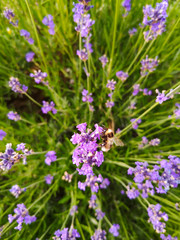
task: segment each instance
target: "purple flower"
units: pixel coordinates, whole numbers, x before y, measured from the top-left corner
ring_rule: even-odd
[[[166,96],[165,91],[164,89],[161,94],[158,89],[156,89],[156,93],[158,94],[156,98],[156,102],[158,102],[160,104],[164,103],[163,102],[168,100],[170,98]]]
[[[93,131],[89,129],[85,129],[87,128],[87,124],[86,123],[82,123],[77,126],[77,129],[82,133],[80,134],[76,134],[76,133],[72,136],[71,141],[74,144],[78,144],[77,148],[74,150],[72,158],[73,164],[77,164],[75,165],[78,166],[82,164],[82,166],[80,173],[84,175],[89,174],[89,170],[91,173],[91,169],[90,167],[95,165],[100,166],[104,160],[103,153],[102,151],[97,151],[98,147],[98,145],[97,140],[100,139],[100,135],[102,134],[103,130],[104,129],[96,124],[95,125],[95,130]]]
[[[139,84],[135,84],[133,87],[133,96],[135,96],[139,93],[140,89],[139,87],[141,86]]]
[[[121,195],[124,195],[126,193],[124,192],[126,191],[122,190],[120,191]]]
[[[30,33],[26,30],[22,29],[21,31],[20,29],[20,35],[25,37],[25,39],[30,43],[28,44],[33,44],[34,42],[34,40],[30,37]]]
[[[44,85],[48,85],[48,81],[45,82],[44,80],[47,76],[47,73],[45,72],[41,72],[41,70],[36,71],[35,69],[34,72],[35,73],[30,73],[30,77],[33,77],[35,82],[38,83],[36,84],[43,83]]]
[[[108,80],[108,82],[106,86],[108,88],[111,90],[114,90],[115,89],[116,81],[115,82],[113,78],[112,80]]]
[[[88,60],[88,53],[86,49],[82,49],[84,50],[79,51],[81,50],[77,50],[77,54],[82,61],[84,61]]]
[[[161,209],[161,205],[159,204],[155,204],[157,205],[150,205],[147,210],[148,212],[149,219],[148,221],[152,223],[154,230],[156,230],[157,233],[164,233],[165,231],[166,224],[163,222],[161,222],[161,219],[165,220],[163,221],[168,221],[168,216],[165,212],[161,212],[160,209]]]
[[[149,145],[154,146],[158,146],[160,143],[160,139],[156,138],[154,139],[152,139],[149,143]]]
[[[101,61],[102,65],[103,69],[109,61],[108,60],[108,59],[105,54],[98,59]]]
[[[163,234],[161,234],[160,237],[161,239],[166,240],[178,240],[178,238],[177,237],[173,237],[170,235],[166,236]]]
[[[20,143],[22,144],[18,144],[16,150],[19,151],[26,149],[25,148],[25,143]]]
[[[76,205],[72,206],[72,207],[70,211],[70,215],[72,216],[76,213],[78,213],[78,207],[79,206]]]
[[[14,10],[8,9],[7,6],[3,12],[4,17],[10,21],[8,22],[14,26],[18,26],[18,20],[15,21],[14,19],[15,15],[13,11]]]
[[[134,187],[130,189],[129,185],[127,188],[127,192],[126,193],[129,199],[134,199],[138,197],[140,193],[139,192],[138,190],[134,188]]]
[[[139,119],[136,121],[136,118],[134,118],[130,120],[133,124],[132,124],[132,127],[133,129],[137,129],[138,128],[138,124],[140,124],[143,121],[141,119]],[[135,121],[136,121],[136,122]]]
[[[118,231],[120,228],[119,224],[113,224],[111,228],[110,227],[109,232],[113,234],[114,238],[115,237],[119,236],[119,232]]]
[[[76,229],[72,228],[69,230],[67,229],[69,228],[64,228],[64,229],[60,231],[60,230],[55,231],[54,235],[56,236],[52,238],[55,240],[59,240],[57,239],[62,240],[60,239],[65,240],[76,240],[76,238],[80,238],[80,235]]]
[[[8,134],[6,132],[1,129],[0,130],[0,140],[4,140],[2,139]]]
[[[31,224],[32,222],[36,221],[36,217],[34,216],[30,216],[28,211],[25,205],[23,203],[21,204],[17,204],[17,208],[14,209],[14,214],[15,212],[14,216],[11,214],[8,215],[8,219],[9,223],[10,223],[15,220],[18,224],[18,226],[14,228],[20,231],[22,228],[23,221],[27,226],[27,224]]]
[[[20,115],[16,112],[10,111],[7,115],[8,119],[16,121],[22,120],[21,119]]]
[[[13,185],[15,186],[11,186],[13,187],[9,190],[14,197],[17,198],[18,198],[20,194],[24,191],[26,191],[26,188],[21,188],[17,185]]]
[[[148,40],[156,39],[158,35],[161,35],[165,30],[165,26],[167,15],[166,11],[168,6],[168,2],[165,0],[164,0],[160,3],[156,3],[156,8],[152,8],[152,6],[150,5],[146,5],[143,9],[144,16],[143,21],[144,26],[149,26],[149,30],[144,32],[144,35],[145,41],[150,41]]]
[[[105,215],[106,214],[99,209],[96,209],[96,213],[95,213],[97,220],[100,220],[104,218]]]
[[[49,174],[46,176],[45,177],[46,184],[51,184],[54,177],[51,175]]]
[[[23,164],[27,164],[26,159],[27,161],[27,156],[29,156],[32,152],[33,151],[26,148],[25,147],[26,144],[24,143],[20,143],[22,144],[18,144],[16,150],[18,151],[22,151],[23,152],[22,156],[23,160]]]
[[[49,30],[49,33],[52,35],[56,34],[55,33],[55,29],[54,31],[55,25],[53,21],[53,16],[49,14],[50,15],[45,16],[42,21],[43,24],[47,26],[48,26]]]
[[[84,66],[83,69],[87,77],[91,76],[90,75],[90,74]]]
[[[70,183],[72,180],[73,175],[68,173],[69,172],[65,171],[63,177],[62,175],[62,180],[66,181]]]
[[[128,73],[126,73],[122,71],[120,71],[116,72],[116,74],[117,78],[121,80],[123,82],[129,77]]]
[[[23,93],[27,91],[28,89],[28,87],[24,85],[23,85],[20,83],[18,78],[11,77],[9,81],[9,87],[11,87],[12,91],[20,93]]]
[[[88,90],[84,89],[83,88],[82,94],[83,98],[82,96],[82,101],[85,102],[93,103],[91,102],[93,102],[93,98],[91,97],[92,95],[92,93],[89,93],[88,95]]]
[[[46,114],[51,111],[54,115],[55,114],[57,113],[57,110],[54,108],[55,106],[54,102],[52,100],[50,103],[45,101],[42,101],[43,105],[43,107],[41,109],[44,114]]]
[[[111,108],[115,105],[113,101],[107,100],[106,104],[105,102],[107,108]]]
[[[92,192],[98,192],[99,188],[98,182],[99,183],[103,183],[103,179],[101,174],[98,175],[98,177],[93,175],[92,174],[91,172],[90,174],[88,174],[84,183],[83,183],[79,181],[78,184],[78,188],[84,191],[85,191],[86,187],[90,187]],[[110,184],[108,178],[103,185],[100,185],[100,188],[108,188],[106,187]]]
[[[176,117],[176,119],[179,119],[180,117],[180,104],[178,103],[176,103],[175,106],[177,107],[174,111],[174,113]]]
[[[31,62],[33,60],[35,53],[31,51],[32,52],[28,52],[25,57],[27,62]]]
[[[131,10],[131,0],[124,0],[124,3],[123,1],[122,5],[125,9],[127,12]]]
[[[45,162],[47,165],[51,165],[52,162],[56,161],[57,158],[56,153],[55,151],[50,151],[48,152],[47,152],[45,156],[46,158],[45,157]]]
[[[91,236],[91,240],[106,240],[106,231],[105,230],[97,229],[94,234],[95,235]]]
[[[93,6],[89,6],[79,3],[73,3],[74,7],[72,11],[74,12],[73,19],[76,24],[77,22],[77,26],[75,28],[76,31],[81,33],[81,37],[87,37],[90,31],[92,26],[95,22],[95,21],[90,18],[90,14],[85,13]]]
[[[137,31],[137,29],[135,28],[131,29],[128,31],[128,32],[131,38]]]
[[[157,55],[155,59],[150,58],[149,59],[147,55],[146,58],[141,61],[141,76],[145,76],[154,71],[155,71],[155,70],[158,65],[159,61]]]
[[[89,201],[88,200],[89,204],[89,208],[96,208],[97,206],[96,199],[97,199],[96,195],[92,195]]]

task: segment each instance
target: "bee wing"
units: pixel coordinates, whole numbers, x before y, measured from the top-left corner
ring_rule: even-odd
[[[123,144],[122,140],[118,139],[120,138],[114,137],[113,139],[116,146],[124,146],[124,142]]]

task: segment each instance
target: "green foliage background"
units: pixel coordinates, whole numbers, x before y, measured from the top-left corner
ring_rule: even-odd
[[[103,229],[109,230],[109,221],[121,225],[119,239],[133,240],[154,239],[159,239],[148,220],[147,210],[148,202],[153,204],[160,203],[163,209],[169,216],[167,224],[167,233],[180,237],[180,215],[175,206],[180,200],[179,189],[172,189],[165,195],[156,195],[145,200],[140,197],[135,200],[130,200],[119,192],[134,179],[126,174],[129,166],[134,166],[135,161],[147,161],[150,165],[155,163],[159,160],[155,156],[160,155],[166,159],[170,155],[180,156],[179,143],[180,132],[178,123],[173,114],[179,95],[161,105],[155,105],[155,89],[166,90],[179,86],[180,52],[179,19],[180,13],[179,0],[169,1],[167,24],[166,31],[154,41],[144,44],[143,31],[138,25],[143,19],[142,7],[148,3],[154,6],[157,1],[143,0],[132,1],[132,9],[126,18],[121,17],[124,12],[121,0],[92,0],[94,8],[90,10],[92,18],[96,21],[92,29],[92,42],[94,51],[88,63],[91,75],[89,81],[89,90],[93,93],[95,109],[94,113],[89,112],[87,104],[81,101],[81,92],[83,88],[87,88],[87,81],[76,53],[79,46],[79,37],[74,29],[74,25],[72,12],[73,0],[48,0],[44,1],[24,0],[1,0],[0,5],[0,13],[6,6],[14,10],[20,26],[16,28],[9,24],[7,19],[0,15],[0,113],[0,127],[8,134],[0,143],[0,151],[4,152],[6,143],[12,142],[14,149],[18,143],[24,142],[35,152],[42,152],[28,157],[28,165],[17,164],[7,173],[1,173],[0,178],[1,183],[0,190],[0,226],[5,225],[2,239],[27,240],[38,238],[43,239],[51,239],[55,230],[70,226],[72,218],[68,215],[72,205],[78,204],[79,212],[74,221],[74,225],[80,233],[83,240],[90,238],[97,227],[97,221],[92,210],[88,209],[88,201],[91,194],[89,190],[82,192],[77,187],[77,181],[85,179],[75,174],[71,184],[65,182],[61,180],[64,171],[71,173],[76,172],[71,160],[74,147],[70,141],[76,125],[86,121],[91,129],[96,122],[108,126],[108,119],[113,119],[117,128],[124,129],[122,139],[126,146],[122,148],[114,147],[105,155],[105,162],[95,171],[110,179],[111,183],[110,187],[98,193],[99,203],[106,214],[107,218],[100,223]],[[10,76],[18,77],[21,83],[29,86],[28,94],[39,103],[45,100],[55,102],[58,112],[55,117],[42,115],[40,107],[23,95],[16,94],[7,86]],[[14,230],[16,223],[8,224],[7,215],[11,213],[17,204],[24,202],[31,214],[37,215],[37,221],[29,226],[24,226],[20,232]],[[113,78],[118,81],[114,74],[119,70],[128,71],[131,77],[121,86],[119,82],[115,95],[115,105],[111,112],[106,110],[105,103],[107,98],[106,81]],[[140,61],[147,55],[152,58],[159,57],[160,63],[155,72],[143,79],[140,78]],[[134,98],[137,102],[137,109],[133,110],[127,109],[132,98],[132,87],[137,81],[141,83],[141,87],[153,90],[153,96],[145,96],[141,94]],[[34,68],[38,68],[48,73],[48,80],[52,88],[48,90],[46,86],[36,84],[28,75]],[[161,138],[161,144],[156,147],[150,147],[143,150],[137,150],[142,137]],[[49,35],[47,27],[42,24],[42,18],[48,14],[54,15],[55,26],[55,36]],[[57,151],[58,160],[49,166],[44,163],[44,153],[49,150]],[[27,187],[27,191],[16,199],[10,194],[9,189],[16,184],[22,187]],[[35,41],[34,45],[30,45],[19,34],[20,29],[27,29]],[[105,52],[110,60],[107,70],[104,75],[99,59]],[[22,117],[21,121],[15,122],[8,120],[6,115],[11,110],[17,111]],[[142,122],[137,131],[131,130],[130,118],[142,117]],[[34,51],[36,55],[34,63],[27,63],[24,55],[29,51]],[[54,175],[54,182],[49,186],[44,181],[44,177],[48,174]],[[127,31],[135,26],[138,31],[131,39]],[[109,233],[107,239],[115,239]]]

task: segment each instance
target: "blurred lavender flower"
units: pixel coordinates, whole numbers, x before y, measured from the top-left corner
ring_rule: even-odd
[[[168,216],[165,212],[161,212],[160,209],[161,209],[161,205],[159,204],[155,204],[157,205],[150,205],[147,210],[149,218],[148,222],[151,222],[153,226],[154,230],[156,230],[157,233],[163,233],[167,230],[165,230],[166,224],[163,222],[161,222],[161,219],[165,220],[163,221],[168,221]]]
[[[87,11],[94,6],[87,6],[87,4],[84,4],[84,0],[82,3],[73,3],[74,7],[72,11],[74,12],[73,19],[76,24],[77,22],[77,26],[75,28],[76,31],[81,33],[81,37],[87,37],[89,32],[90,32],[91,28],[91,26],[96,22],[90,18],[90,14],[87,14]]]
[[[180,165],[180,158],[171,155],[167,158],[169,158],[169,162],[166,160],[162,160],[159,162],[160,166],[156,165],[152,166],[153,167],[152,169],[148,168],[148,164],[147,162],[141,163],[143,162],[135,162],[136,166],[135,168],[129,168],[128,170],[128,174],[130,175],[134,174],[134,179],[133,179],[137,185],[139,191],[137,190],[133,187],[131,190],[129,186],[128,187],[128,191],[127,193],[129,198],[135,198],[140,194],[140,190],[142,193],[141,194],[143,198],[147,198],[149,193],[154,196],[155,191],[162,194],[167,193],[167,191],[171,188],[169,187],[177,188],[179,183],[180,170],[178,169]],[[136,195],[137,192],[137,196]]]
[[[8,134],[6,132],[1,129],[0,130],[0,140],[4,140],[2,139]]]
[[[164,103],[163,102],[168,100],[170,98],[168,97],[167,97],[165,93],[167,91],[163,90],[161,94],[158,89],[156,89],[156,93],[158,94],[156,98],[156,102],[158,102],[160,104]]]
[[[176,103],[175,106],[177,107],[174,111],[174,113],[176,117],[176,119],[179,119],[180,117],[180,104],[178,103]]]
[[[91,236],[91,240],[106,240],[106,231],[105,230],[97,229],[94,234],[95,235]]]
[[[166,11],[168,6],[168,1],[164,0],[160,3],[156,3],[156,7],[155,9],[150,5],[146,5],[143,9],[144,16],[143,21],[144,26],[149,26],[149,30],[144,32],[144,35],[145,41],[150,41],[148,40],[156,39],[158,35],[161,35],[165,30],[165,26],[167,15]]]
[[[140,89],[140,85],[139,84],[135,84],[134,86],[133,84],[133,96],[135,96],[139,93]]]
[[[145,88],[143,89],[139,89],[140,92],[143,92],[143,95],[146,95],[144,96],[148,95],[150,95],[148,96],[152,95],[152,91],[150,90],[147,89],[149,88]]]
[[[10,77],[9,83],[9,87],[11,87],[12,91],[20,93],[24,94],[22,93],[27,92],[28,88],[27,86],[23,85],[20,83],[18,78]]]
[[[72,180],[73,175],[68,173],[69,172],[65,171],[63,177],[62,175],[62,180],[66,181],[70,183]]]
[[[136,121],[136,118],[131,119],[130,121],[133,123],[132,126],[133,129],[137,129],[138,128],[138,124],[140,124],[143,121],[141,119],[139,119]],[[135,123],[133,123],[134,121]],[[136,121],[136,122],[135,121]]]
[[[64,229],[60,231],[60,230],[55,231],[54,235],[56,236],[51,239],[58,240],[62,240],[60,239],[65,240],[76,240],[76,238],[80,238],[80,235],[76,229],[72,228],[71,227],[69,231],[68,228],[64,228]]]
[[[27,62],[31,62],[33,60],[35,53],[31,51],[32,52],[28,52],[25,57]]]
[[[155,59],[150,58],[149,59],[147,55],[146,58],[141,61],[141,76],[143,76],[143,77],[154,71],[158,65],[159,61],[157,55]]]
[[[152,139],[149,143],[149,145],[154,146],[158,146],[160,143],[160,139],[156,138],[154,139]]]
[[[85,42],[84,46],[86,49],[88,53],[88,54],[93,52],[92,45],[90,42],[90,37],[91,39],[92,34],[89,34],[87,38],[82,40],[84,41],[82,42]]]
[[[10,21],[8,22],[14,26],[18,26],[18,20],[14,20],[15,15],[13,11],[14,10],[8,9],[7,6],[3,12],[4,17]]]
[[[52,162],[56,161],[57,158],[56,153],[55,151],[48,151],[45,156],[46,158],[45,157],[45,162],[47,165],[51,165]]]
[[[88,200],[89,204],[89,208],[96,208],[97,206],[96,199],[97,199],[96,195],[92,195],[89,201]]]
[[[105,215],[106,214],[99,209],[96,209],[96,213],[95,213],[97,220],[100,220],[104,218]]]
[[[101,61],[102,65],[103,69],[109,61],[108,60],[108,59],[105,54],[98,59]]]
[[[77,129],[80,131],[80,135],[79,133],[74,133],[70,141],[74,144],[78,144],[78,145],[74,151],[73,153],[72,160],[74,165],[75,163],[77,167],[78,166],[82,163],[83,164],[81,168],[82,169],[77,169],[79,173],[80,174],[84,175],[88,175],[93,172],[92,171],[92,166],[97,165],[95,166],[100,166],[104,160],[103,152],[101,151],[97,151],[97,150],[99,146],[97,142],[104,129],[97,124],[93,125],[95,126],[95,130],[93,131],[90,129],[85,129],[87,128],[87,124],[86,123],[82,123],[82,124],[77,125]]]
[[[108,88],[111,90],[114,90],[115,89],[116,81],[115,82],[113,78],[112,80],[108,80],[108,82],[106,86]]]
[[[113,101],[107,100],[107,102],[105,104],[107,108],[111,108],[115,105]]]
[[[51,184],[54,177],[51,175],[49,174],[46,176],[45,177],[46,184],[50,185]]]
[[[26,159],[27,161],[27,155],[28,157],[31,153],[32,155],[32,150],[30,150],[27,148],[25,148],[26,143],[25,145],[25,143],[20,143],[22,144],[18,144],[16,150],[17,151],[22,151],[23,152],[22,156],[23,160],[23,164],[27,164]]]
[[[124,3],[123,1],[122,5],[128,13],[131,9],[131,0],[124,0]]]
[[[118,71],[117,73],[116,71],[116,75],[118,79],[119,79],[123,82],[129,77],[128,73],[122,71]]]
[[[133,34],[134,36],[137,31],[137,29],[135,28],[131,29],[128,31],[128,32],[131,38],[133,36]]]
[[[126,193],[124,192],[126,191],[122,190],[120,191],[121,195],[124,195]]]
[[[47,76],[47,73],[45,72],[41,72],[41,70],[36,71],[35,69],[34,72],[35,73],[30,73],[30,77],[34,78],[34,80],[37,84],[42,83],[45,85],[48,85],[48,81],[45,82],[44,80]]]
[[[138,190],[133,187],[131,189],[130,186],[127,186],[127,190],[126,193],[129,199],[134,199],[138,197],[140,193],[139,192]]]
[[[18,198],[20,194],[24,191],[25,193],[26,189],[27,188],[21,188],[17,185],[13,185],[15,186],[11,186],[13,187],[9,190],[14,197],[17,198]]]
[[[34,216],[30,216],[28,211],[25,205],[23,203],[21,204],[17,204],[17,208],[14,209],[14,214],[15,212],[14,216],[11,214],[8,215],[8,219],[9,223],[11,223],[15,220],[17,221],[18,225],[18,226],[14,228],[20,231],[22,228],[22,223],[24,222],[27,226],[27,224],[31,224],[32,222],[36,221],[36,217]]]
[[[76,205],[72,206],[72,207],[70,211],[70,215],[72,216],[76,213],[78,213],[78,207],[79,206]]]
[[[34,42],[34,40],[30,37],[30,33],[26,30],[22,29],[21,31],[20,29],[20,35],[25,37],[25,39],[30,43],[28,44],[33,44]]]
[[[10,111],[7,115],[8,119],[16,121],[22,120],[21,119],[20,115],[16,112]]]
[[[82,49],[84,50],[79,51],[81,50],[77,50],[77,54],[81,60],[85,62],[87,59],[88,61],[88,53],[86,49]]]
[[[85,102],[93,103],[91,102],[93,102],[93,98],[90,96],[92,96],[92,92],[91,94],[90,92],[88,96],[88,90],[84,89],[83,88],[82,94],[83,98],[82,96],[82,101]]]
[[[93,172],[87,173],[88,174],[84,183],[83,183],[79,181],[78,184],[78,188],[84,191],[85,191],[86,187],[90,187],[92,192],[96,192],[97,193],[99,189],[99,187],[103,189],[107,188],[107,187],[110,183],[108,179],[103,179],[101,174],[100,173],[97,178],[97,176],[92,176]],[[99,186],[98,183],[103,183],[103,180],[105,180],[104,184],[103,184]]]
[[[49,33],[52,35],[56,34],[55,33],[55,29],[54,31],[55,25],[53,21],[53,16],[49,14],[50,15],[45,16],[42,21],[43,24],[47,26],[48,26],[49,30]]]
[[[50,103],[46,101],[42,101],[43,105],[43,107],[41,109],[44,114],[46,114],[51,111],[54,115],[55,114],[57,113],[57,110],[54,108],[55,106],[54,102],[52,100]]]
[[[115,237],[119,236],[119,232],[118,231],[120,228],[119,224],[113,224],[111,228],[110,227],[109,232],[113,234],[114,238]]]
[[[170,235],[166,236],[163,234],[161,234],[160,237],[162,240],[178,240],[178,238],[177,237],[173,237]]]
[[[135,107],[136,103],[137,102],[131,102],[129,106],[128,105],[128,109],[136,109],[136,105]]]
[[[86,67],[83,67],[83,69],[87,77],[91,76],[89,75],[91,74],[87,71]]]

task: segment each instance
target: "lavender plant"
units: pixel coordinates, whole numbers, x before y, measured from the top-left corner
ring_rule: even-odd
[[[0,6],[1,33],[0,50],[0,76],[1,81],[0,116],[0,194],[1,198],[0,237],[4,239],[53,239],[58,240],[89,239],[93,240],[112,239],[153,239],[176,240],[180,237],[179,208],[180,158],[179,145],[179,117],[180,113],[179,94],[180,87],[179,80],[179,15],[178,0],[138,1],[78,0],[74,1],[36,1],[28,0],[11,2],[3,0]]]

